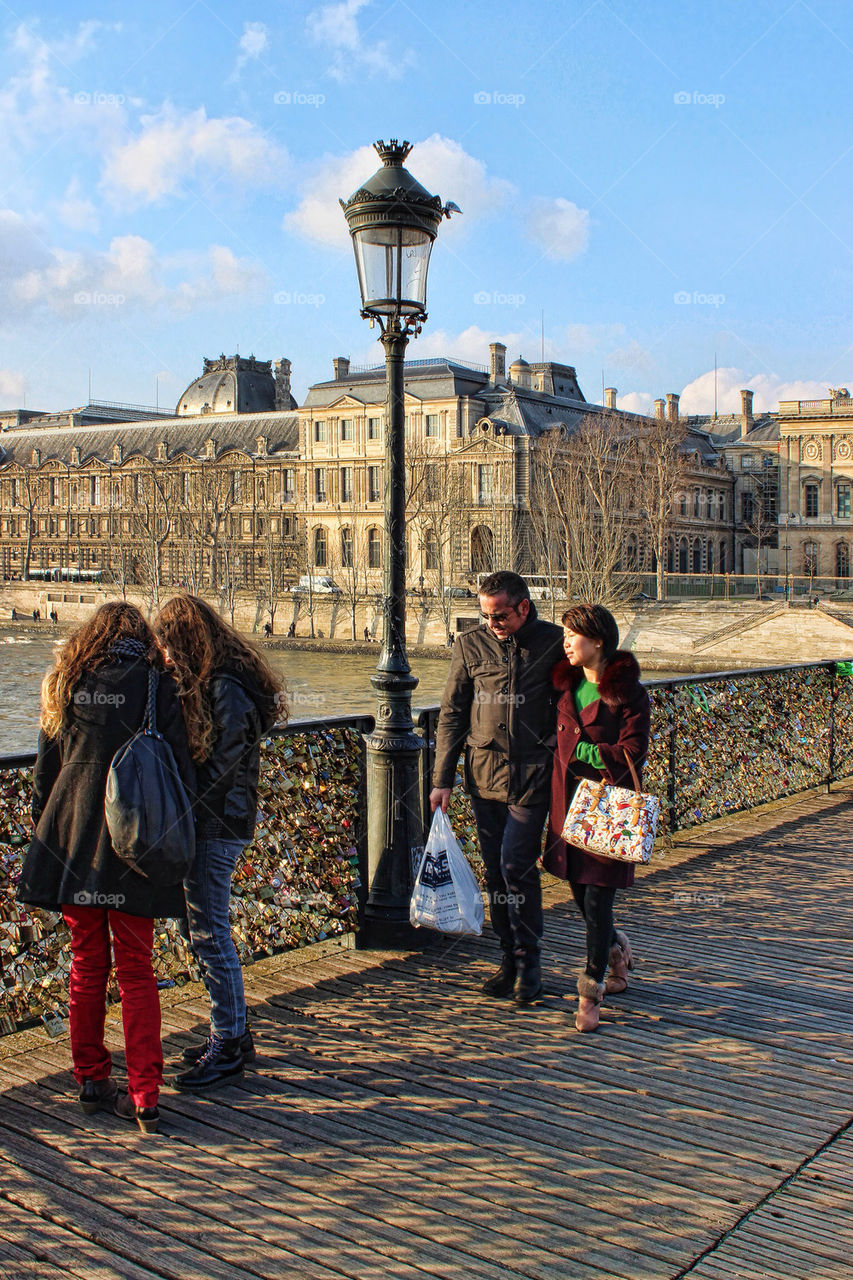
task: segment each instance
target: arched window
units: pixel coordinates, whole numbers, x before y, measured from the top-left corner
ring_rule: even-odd
[[[636,570],[639,562],[637,536],[631,533],[626,540],[626,566],[629,571]]]
[[[347,526],[341,529],[340,539],[341,545],[341,566],[345,568],[352,568],[354,560],[353,553],[353,533],[351,527]]]
[[[689,555],[687,538],[684,536],[679,540],[678,557],[678,572],[683,573],[688,573],[688,559]]]
[[[701,502],[700,491],[698,488],[693,490],[693,516],[698,519],[700,516],[700,506]]]
[[[265,483],[263,479],[258,480],[257,500],[259,504],[265,504],[266,500],[266,494]]]
[[[727,550],[725,541],[721,539],[719,549],[719,571],[723,573],[727,572]]]
[[[439,570],[439,544],[436,532],[432,529],[428,529],[424,539],[424,566],[426,570]]]
[[[473,574],[494,572],[493,554],[494,538],[491,528],[485,526],[476,526],[471,532],[471,567]]]
[[[702,544],[701,539],[697,538],[693,541],[692,558],[692,573],[702,573]]]
[[[818,546],[816,542],[809,541],[804,544],[804,551],[803,570],[805,575],[810,576],[817,575],[818,569]]]
[[[707,551],[707,572],[713,574],[714,572],[714,542],[709,539]]]
[[[315,529],[314,538],[314,565],[319,568],[325,568],[327,564],[327,535],[324,527],[320,526]]]
[[[380,530],[374,526],[368,530],[368,567],[374,569],[381,568],[382,564],[382,548]]]
[[[848,544],[844,542],[839,542],[836,546],[836,577],[845,579],[850,577],[850,557]]]
[[[668,536],[666,544],[666,572],[672,573],[675,572],[675,548],[673,536]]]

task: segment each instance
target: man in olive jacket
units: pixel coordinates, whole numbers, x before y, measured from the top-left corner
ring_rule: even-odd
[[[550,674],[563,655],[561,627],[539,620],[525,580],[516,573],[501,570],[482,580],[478,597],[484,625],[460,634],[456,641],[437,725],[431,806],[447,809],[461,750],[465,751],[465,783],[471,797],[486,874],[491,920],[503,952],[500,970],[482,986],[486,995],[509,996],[515,988],[518,1003],[529,1003],[541,993],[541,944],[543,925],[538,859],[541,851],[541,836],[548,809],[554,744],[556,695]]]

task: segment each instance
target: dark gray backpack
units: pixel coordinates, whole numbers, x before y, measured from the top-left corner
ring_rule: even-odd
[[[153,667],[149,672],[147,705],[140,730],[116,752],[111,763],[106,783],[105,816],[113,847],[120,859],[155,885],[164,887],[180,883],[190,870],[195,856],[195,826],[191,801],[180,777],[170,745],[156,729],[156,702],[159,674]]]

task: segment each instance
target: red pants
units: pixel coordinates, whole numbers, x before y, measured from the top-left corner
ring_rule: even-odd
[[[129,1093],[136,1106],[156,1106],[163,1075],[159,995],[152,966],[153,920],[132,915],[113,909],[76,905],[63,907],[63,915],[71,933],[72,958],[69,993],[69,1025],[74,1074],[78,1084],[88,1077],[98,1081],[111,1075],[111,1057],[104,1043],[106,992],[110,968],[110,933],[121,1000]]]

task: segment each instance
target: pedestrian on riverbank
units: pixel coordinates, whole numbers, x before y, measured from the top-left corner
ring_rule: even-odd
[[[193,869],[185,884],[189,944],[198,964],[211,1003],[210,1032],[204,1044],[185,1050],[182,1057],[189,1068],[176,1077],[177,1088],[200,1092],[238,1077],[256,1054],[247,1021],[242,971],[231,933],[229,915],[231,881],[240,855],[254,837],[261,741],[277,720],[287,719],[281,681],[265,661],[259,650],[220,618],[207,603],[191,595],[181,595],[165,603],[153,625],[168,664],[176,676],[193,757],[198,769],[197,852]]]
[[[182,885],[160,890],[118,858],[111,843],[104,810],[107,775],[114,754],[139,730],[147,703],[150,666],[160,667],[156,711],[158,728],[171,747],[183,781],[192,795],[195,773],[175,681],[162,670],[162,658],[152,632],[139,610],[125,601],[104,604],[63,642],[54,666],[43,682],[38,754],[34,772],[32,814],[36,829],[24,862],[17,897],[26,904],[62,911],[71,939],[69,1023],[73,1067],[84,1112],[111,1109],[149,1133],[158,1127],[158,1094],[163,1078],[159,997],[152,964],[154,918],[181,917],[185,911]],[[103,1037],[111,942],[122,1007],[128,1081],[128,1094],[119,1094]]]
[[[634,866],[597,856],[565,843],[561,834],[572,796],[580,778],[588,778],[630,788],[634,787],[624,753],[628,753],[640,778],[649,747],[650,703],[634,654],[618,649],[618,626],[612,614],[601,605],[579,604],[563,614],[565,659],[557,665],[552,676],[560,696],[557,712],[557,746],[553,765],[552,796],[544,866],[553,874],[568,881],[586,927],[586,965],[577,982],[579,1003],[575,1026],[582,1032],[596,1030],[603,996],[626,990],[628,969],[633,967],[632,951],[626,934],[614,926],[613,908],[616,889],[630,887],[634,881]]]
[[[457,635],[437,726],[431,807],[447,810],[460,754],[464,747],[466,787],[471,797],[485,871],[492,926],[500,942],[502,958],[499,970],[482,985],[484,994],[503,998],[514,993],[519,1004],[529,1004],[540,995],[543,921],[538,863],[549,798],[554,744],[556,695],[550,675],[562,652],[562,632],[558,626],[538,619],[525,579],[512,572],[501,571],[484,578],[479,589],[479,605],[484,624]]]

